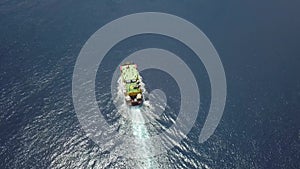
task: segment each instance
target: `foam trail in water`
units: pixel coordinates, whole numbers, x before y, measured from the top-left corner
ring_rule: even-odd
[[[150,136],[146,125],[145,124],[144,114],[147,113],[151,113],[149,108],[141,107],[130,107],[126,105],[124,97],[124,90],[121,78],[119,78],[118,83],[118,87],[117,96],[119,104],[119,109],[120,113],[122,113],[123,117],[124,117],[131,120],[130,125],[131,123],[130,129],[131,127],[133,138],[134,136],[134,143],[133,144],[139,145],[137,149],[133,151],[138,155],[135,156],[140,157],[151,156],[149,152],[152,146],[153,145],[148,145],[145,143],[145,139],[149,138]],[[137,159],[137,165],[141,168],[150,168],[148,169],[158,168],[156,161],[155,162],[153,157],[149,158]],[[142,84],[142,88],[145,94],[146,91],[144,87],[144,84]]]

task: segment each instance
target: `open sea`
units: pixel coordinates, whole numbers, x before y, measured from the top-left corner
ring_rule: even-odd
[[[0,169],[87,168],[135,168],[171,169],[176,168],[230,169],[234,168],[245,169],[300,169],[300,164],[300,7],[300,0],[267,0],[263,1],[219,0],[85,0],[0,0]],[[226,76],[227,88],[226,104],[221,120],[212,136],[203,143],[199,143],[198,139],[209,110],[211,95],[209,76],[203,64],[185,44],[172,38],[154,34],[136,35],[119,42],[107,53],[98,69],[95,84],[95,94],[99,108],[112,127],[111,131],[96,131],[108,137],[104,144],[97,144],[88,136],[78,120],[74,107],[72,96],[72,79],[76,60],[83,46],[93,33],[106,24],[120,17],[140,12],[162,12],[178,16],[192,23],[204,32],[216,49],[222,62]],[[151,153],[151,149],[159,148],[157,142],[147,144],[142,140],[165,131],[176,122],[180,105],[180,90],[174,79],[168,73],[154,69],[140,71],[147,92],[158,90],[164,91],[165,95],[149,95],[150,99],[158,100],[146,108],[130,109],[123,104],[118,82],[112,80],[114,72],[119,69],[122,60],[134,52],[148,48],[159,48],[167,50],[179,56],[190,68],[199,87],[201,103],[197,118],[191,130],[182,141],[165,153],[152,157],[138,158],[119,155],[124,146],[113,141],[126,135],[136,141],[131,145],[138,145],[134,150],[131,146],[125,147],[139,157]],[[119,133],[116,137],[109,137],[112,131]],[[160,100],[167,100],[167,105],[163,105]],[[111,90],[111,82],[117,88]],[[170,134],[182,134],[179,130]],[[171,136],[165,139],[175,142]]]

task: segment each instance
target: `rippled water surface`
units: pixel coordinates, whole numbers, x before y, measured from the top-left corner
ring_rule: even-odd
[[[296,1],[290,2],[276,0],[268,2],[215,1],[160,1],[152,0],[146,1],[126,0],[83,1],[31,0],[27,1],[11,0],[0,1],[0,168],[163,168],[299,168],[300,152],[300,133],[299,120],[300,108],[299,51],[300,25],[298,8],[300,4]],[[218,51],[225,69],[228,87],[226,107],[221,122],[212,137],[203,144],[198,144],[198,137],[205,121],[210,103],[210,83],[205,68],[192,51],[185,45],[174,39],[156,35],[142,35],[129,38],[119,43],[108,52],[98,70],[96,81],[96,97],[100,109],[111,125],[111,130],[98,132],[107,136],[103,145],[97,145],[88,137],[77,119],[72,100],[72,76],[76,59],[83,45],[92,34],[105,24],[124,15],[144,11],[156,11],[170,13],[184,18],[198,26],[210,39]],[[151,47],[166,49],[181,57],[195,74],[201,95],[201,106],[194,126],[186,138],[179,143],[174,142],[172,136],[164,138],[177,145],[167,152],[154,157],[144,157],[163,146],[156,142],[147,145],[144,139],[163,132],[175,123],[180,105],[179,89],[172,77],[166,73],[156,70],[146,70],[141,72],[146,89],[149,94],[149,103],[143,107],[135,109],[128,108],[123,102],[118,88],[114,89],[115,94],[111,95],[110,85],[113,73],[124,58],[136,51]],[[122,138],[131,138],[134,142],[117,143]],[[174,131],[169,134],[180,135],[181,131]],[[114,131],[118,131],[115,137],[109,135]],[[165,95],[158,94],[163,90]],[[167,105],[162,104],[167,99]],[[132,153],[132,157],[127,155]]]

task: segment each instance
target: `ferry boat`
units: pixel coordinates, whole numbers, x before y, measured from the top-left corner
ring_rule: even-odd
[[[137,68],[137,64],[135,64],[131,62],[126,62],[120,66],[121,75],[125,98],[126,103],[130,106],[135,106],[142,105],[143,101],[143,91],[141,87],[142,79]]]

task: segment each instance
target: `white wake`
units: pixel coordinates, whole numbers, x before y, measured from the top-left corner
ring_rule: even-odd
[[[133,143],[127,144],[129,149],[133,149],[127,152],[134,153],[133,157],[143,157],[141,158],[135,158],[137,167],[142,168],[147,168],[151,169],[155,168],[159,168],[157,163],[151,155],[150,149],[153,148],[153,145],[146,144],[145,139],[149,139],[150,135],[148,130],[146,124],[149,119],[149,114],[153,114],[151,110],[152,105],[147,101],[140,107],[132,107],[127,105],[125,101],[123,84],[122,83],[121,78],[119,78],[118,83],[117,99],[115,100],[115,104],[117,105],[119,113],[124,117],[125,121],[130,121],[127,123],[123,122],[125,126],[123,127],[126,132],[130,131],[132,133],[125,133],[132,136]],[[142,89],[144,94],[147,94],[143,83],[141,83]],[[150,157],[148,158],[142,158],[144,157]],[[148,116],[145,115],[148,114]]]

